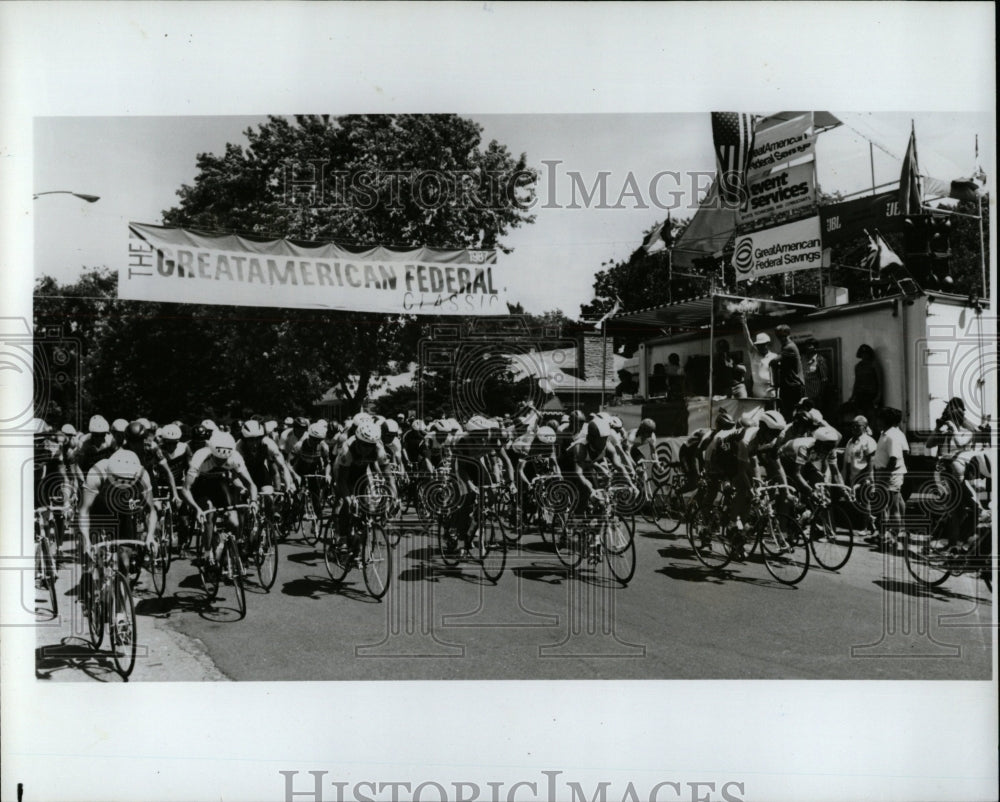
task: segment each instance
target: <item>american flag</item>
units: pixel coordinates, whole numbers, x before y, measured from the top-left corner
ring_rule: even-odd
[[[711,114],[713,137],[716,155],[721,197],[729,204],[741,204],[741,191],[746,179],[746,173],[754,146],[753,115],[731,112],[714,112]]]

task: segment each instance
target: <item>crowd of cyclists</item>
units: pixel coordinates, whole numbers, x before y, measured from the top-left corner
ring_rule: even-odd
[[[189,423],[91,417],[85,432],[35,419],[35,516],[54,532],[55,551],[77,535],[77,560],[84,566],[94,563],[94,527],[134,545],[122,558],[140,564],[163,549],[179,554],[182,546],[202,573],[218,567],[225,543],[214,532],[220,526],[234,533],[268,501],[268,513],[288,526],[290,509],[312,520],[313,532],[336,531],[340,548],[356,549],[359,512],[376,487],[383,497],[382,516],[393,519],[410,507],[424,520],[438,520],[448,558],[467,559],[482,526],[483,492],[502,487],[507,531],[516,539],[530,521],[550,529],[558,554],[570,523],[612,508],[623,516],[640,513],[659,526],[662,518],[688,522],[689,536],[700,559],[708,537],[730,558],[741,555],[756,515],[806,524],[810,512],[840,505],[850,531],[892,549],[906,541],[899,498],[903,453],[893,431],[900,423],[898,411],[881,409],[878,444],[870,435],[867,419],[858,417],[845,438],[804,398],[787,421],[778,410],[755,411],[736,419],[722,409],[710,427],[693,431],[673,453],[663,449],[650,418],[629,431],[614,414],[540,412],[529,403],[509,417],[385,417],[362,412],[345,421],[296,418]],[[950,497],[946,525],[934,530],[933,547],[950,556],[968,549],[990,520],[989,501],[981,490],[990,477],[990,461],[980,435],[964,436],[962,401],[953,398],[933,435],[939,448],[939,484]],[[711,532],[697,530],[692,515],[712,509]],[[761,487],[774,490],[771,507],[760,507]],[[770,543],[770,556],[794,549]],[[162,537],[164,517],[172,523],[167,538]],[[711,567],[728,561],[701,560]]]

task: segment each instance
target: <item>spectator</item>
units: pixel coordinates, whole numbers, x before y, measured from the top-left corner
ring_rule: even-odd
[[[872,461],[877,445],[871,434],[867,419],[863,416],[857,415],[852,421],[848,430],[850,435],[844,446],[842,462],[842,475],[846,484],[853,488],[855,493],[855,509],[851,511],[854,518],[859,511],[862,518],[862,535],[867,536],[871,527],[870,491],[873,481],[873,468]]]
[[[627,369],[623,368],[617,372],[620,382],[616,385],[615,392],[616,396],[635,395],[638,391],[638,383]]]
[[[770,337],[762,332],[751,338],[745,317],[740,316],[751,364],[751,380],[752,398],[775,398],[775,378],[777,354],[770,351]]]
[[[872,462],[876,484],[880,487],[887,501],[883,514],[883,528],[885,538],[882,544],[889,548],[902,549],[906,534],[903,530],[903,518],[905,507],[902,497],[903,480],[907,471],[905,463],[905,455],[909,448],[906,437],[899,427],[903,416],[899,410],[883,407],[879,411],[883,431],[878,441]],[[880,541],[877,534],[868,539],[876,544]]]
[[[680,363],[680,356],[676,353],[671,353],[668,357],[668,362],[666,366],[666,371],[668,394],[671,399],[682,399],[684,395],[684,371]]]
[[[779,383],[778,387],[779,403],[779,409],[786,418],[792,413],[795,407],[804,394],[804,379],[800,354],[797,346],[790,338],[790,328],[783,324],[775,327],[775,333],[780,345],[780,352],[778,374]]]
[[[665,395],[667,391],[667,375],[665,367],[661,362],[653,365],[653,372],[649,379],[649,384],[648,395],[651,397]]]
[[[734,361],[730,353],[730,347],[728,341],[724,339],[717,339],[715,345],[715,356],[712,368],[713,377],[712,382],[712,394],[717,396],[729,394],[732,383],[732,370]]]
[[[977,439],[975,428],[966,419],[966,409],[963,399],[954,396],[947,404],[941,416],[935,423],[935,430],[925,443],[926,448],[937,448],[937,457],[943,457],[949,456],[973,447]]]
[[[811,338],[803,343],[803,367],[805,396],[811,399],[815,405],[821,408],[825,407],[830,380],[829,368],[825,357],[819,353],[815,339]]]
[[[748,398],[748,392],[746,383],[747,375],[745,365],[738,363],[733,365],[731,372],[731,382],[728,394],[731,398],[743,399]]]
[[[875,352],[872,347],[863,343],[856,352],[856,356],[859,361],[855,364],[853,390],[848,402],[855,405],[859,412],[871,421],[876,418],[876,410],[882,406],[882,392],[883,382],[882,371],[876,360]]]

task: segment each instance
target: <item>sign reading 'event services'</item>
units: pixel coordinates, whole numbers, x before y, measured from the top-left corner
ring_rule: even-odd
[[[765,276],[780,274],[820,266],[822,258],[819,217],[815,216],[737,237],[731,262],[736,272],[737,281],[745,281]]]
[[[787,217],[807,214],[816,204],[813,163],[805,163],[779,170],[769,174],[760,174],[750,177],[747,184],[747,206],[739,211],[739,223],[751,226],[759,225],[779,215]]]
[[[356,253],[334,243],[305,246],[284,240],[256,241],[234,235],[210,236],[182,229],[130,223],[127,271],[119,271],[119,298],[181,303],[346,310],[396,314],[473,315],[507,315],[506,288],[498,285],[495,250],[481,250],[417,248],[403,251],[377,247]]]

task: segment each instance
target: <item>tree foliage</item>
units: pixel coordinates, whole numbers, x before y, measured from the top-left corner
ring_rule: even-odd
[[[534,222],[528,210],[537,178],[523,154],[516,158],[498,142],[483,143],[479,124],[453,115],[357,115],[334,118],[329,116],[274,117],[244,132],[245,143],[229,143],[222,154],[199,153],[195,181],[178,189],[179,204],[163,212],[164,225],[263,238],[286,238],[297,242],[334,240],[344,245],[504,249],[502,238],[513,228]],[[285,415],[308,410],[327,389],[336,385],[357,409],[381,375],[402,371],[414,359],[422,327],[434,318],[354,312],[164,304],[117,301],[115,274],[93,271],[68,287],[46,277],[36,285],[36,321],[74,330],[84,349],[83,387],[77,391],[77,405],[127,417],[143,414],[161,419],[202,415],[237,416],[250,411]]]

